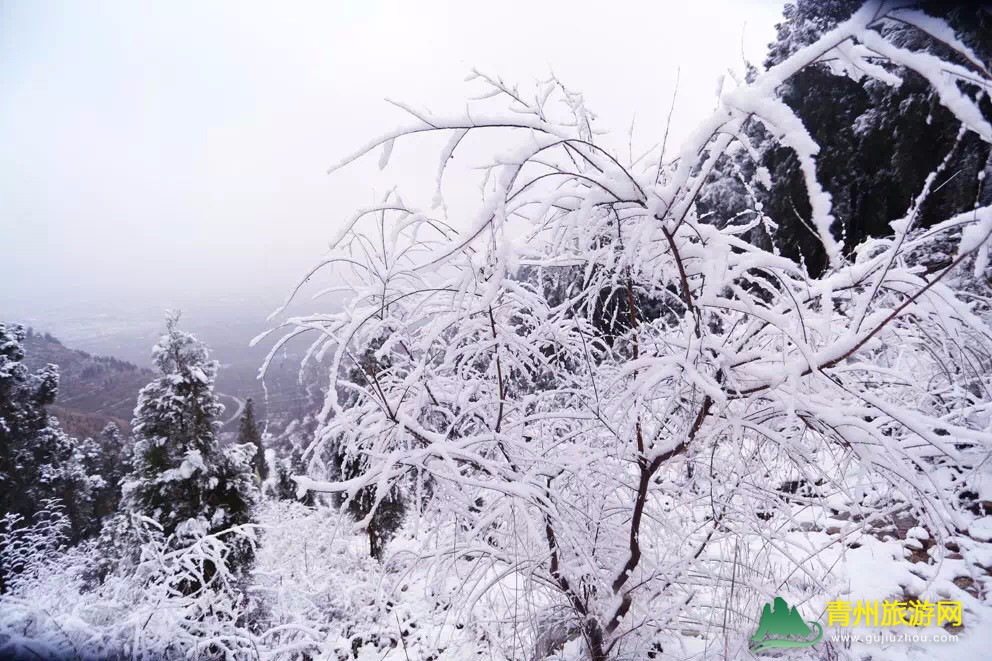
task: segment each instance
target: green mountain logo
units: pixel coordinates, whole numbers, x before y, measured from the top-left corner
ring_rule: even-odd
[[[812,646],[821,640],[823,635],[822,626],[816,622],[805,622],[799,614],[795,607],[790,608],[787,602],[780,597],[774,597],[774,605],[766,603],[763,608],[759,622],[758,629],[751,638],[751,653],[758,653],[764,650],[776,648],[788,648]],[[816,638],[808,639],[812,632],[811,625],[817,629]]]

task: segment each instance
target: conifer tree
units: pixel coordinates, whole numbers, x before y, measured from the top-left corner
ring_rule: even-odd
[[[265,450],[254,412],[253,398],[248,398],[245,405],[245,409],[240,420],[238,436],[238,444],[249,445],[257,449],[252,460],[252,466],[257,480],[260,484],[265,481],[268,475],[268,467],[265,457]]]
[[[46,409],[57,397],[59,376],[57,366],[49,365],[31,375],[23,362],[25,355],[22,344],[27,334],[23,326],[0,323],[0,519],[12,515],[28,525],[50,499],[60,499],[65,507],[71,524],[70,541],[78,541],[88,530],[92,491],[100,479],[87,473],[83,460],[86,448],[64,432]],[[0,593],[4,588],[4,568],[0,566]]]
[[[386,546],[402,524],[406,513],[406,500],[399,487],[394,487],[382,498],[375,489],[367,487],[359,490],[347,500],[347,510],[356,520],[365,522],[365,531],[369,544],[370,556],[381,561]],[[332,445],[330,466],[336,477],[346,480],[362,475],[367,469],[369,458],[358,454],[349,454],[341,444]],[[372,342],[362,355],[359,362],[348,373],[355,383],[369,385],[368,375],[388,365],[388,359],[376,358],[376,351],[383,345],[380,337]],[[346,408],[356,404],[357,398],[353,392],[346,396]]]
[[[102,430],[98,439],[94,440],[96,448],[95,456],[90,460],[94,472],[101,476],[103,483],[94,493],[94,515],[98,520],[113,514],[119,505],[121,493],[121,482],[131,469],[131,449],[117,424],[111,420]]]
[[[308,491],[300,498],[297,483],[293,479],[293,475],[305,475],[307,471],[306,463],[303,458],[303,452],[299,447],[294,445],[288,456],[279,457],[274,449],[267,449],[265,455],[269,476],[265,483],[264,488],[266,494],[274,499],[297,501],[307,506],[312,506],[316,503],[313,492]]]
[[[377,494],[374,489],[366,487],[358,491],[348,502],[348,511],[357,520],[367,520],[365,531],[369,544],[370,557],[381,561],[386,546],[392,539],[402,524],[406,513],[406,500],[399,488],[392,488],[381,501],[377,503]],[[367,462],[359,458],[347,458],[343,456],[340,459],[340,475],[343,480],[361,476],[367,469]]]
[[[891,67],[902,83],[895,87],[859,74],[835,75],[834,63],[824,62],[806,68],[779,86],[778,97],[796,113],[820,148],[815,162],[819,180],[831,197],[836,222],[832,230],[848,252],[867,238],[889,234],[889,223],[905,216],[932,171],[947,157],[947,166],[934,182],[924,205],[918,211],[918,227],[925,227],[991,199],[992,191],[981,183],[982,174],[992,170],[989,145],[972,132],[960,133],[954,114],[940,104],[928,80],[904,67]],[[767,219],[750,233],[751,241],[768,249],[771,242],[788,257],[803,260],[814,274],[826,267],[826,256],[818,239],[809,229],[810,211],[801,169],[794,153],[778,144],[758,121],[747,124],[745,131],[761,161],[743,149],[721,158],[712,184],[701,196],[701,211],[711,213],[710,222],[724,224],[757,205]],[[794,0],[786,5],[764,65],[772,67],[844,21],[863,4],[860,0]],[[977,3],[947,3],[919,0],[904,5],[945,20],[986,65],[992,55],[992,16]],[[958,53],[912,26],[893,21],[883,29],[906,48],[927,52],[952,62],[962,59]],[[986,117],[992,117],[992,106],[975,85],[959,83],[958,88],[977,100]]]
[[[253,448],[235,446],[224,453],[218,445],[217,434],[220,424],[217,419],[223,409],[213,390],[218,364],[210,359],[208,349],[192,335],[178,330],[178,314],[167,318],[167,330],[153,350],[153,360],[161,375],[141,390],[132,425],[135,440],[133,468],[123,488],[123,508],[125,512],[142,515],[157,521],[165,535],[192,541],[204,534],[212,534],[234,526],[251,523],[258,494],[250,463]],[[228,539],[233,552],[228,559],[229,569],[245,570],[254,556],[251,544],[245,539]]]

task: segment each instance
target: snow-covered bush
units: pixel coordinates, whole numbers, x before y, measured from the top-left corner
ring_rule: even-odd
[[[945,569],[949,547],[975,545],[974,518],[961,494],[987,492],[992,332],[945,276],[970,260],[980,272],[988,262],[992,207],[982,207],[915,234],[917,211],[936,181],[937,171],[889,237],[870,240],[846,257],[832,230],[831,200],[817,180],[816,145],[796,115],[774,95],[777,87],[802,68],[828,62],[834,72],[896,85],[895,65],[920,73],[965,130],[992,142],[992,129],[974,99],[992,86],[986,67],[942,23],[891,3],[870,2],[845,22],[746,84],[723,90],[717,110],[691,135],[674,159],[627,163],[599,145],[584,98],[551,78],[531,95],[480,74],[486,97],[461,115],[442,116],[411,109],[414,122],[370,142],[338,165],[381,147],[384,167],[397,140],[416,134],[444,134],[434,209],[410,208],[397,193],[353,215],[335,241],[338,251],[317,268],[334,271],[351,292],[343,311],[289,319],[284,342],[311,329],[317,336],[308,356],[330,355],[331,385],[312,454],[340,446],[364,463],[361,475],[340,481],[297,478],[302,487],[354,496],[371,487],[376,495],[363,527],[393,489],[431,483],[417,551],[459,621],[469,622],[509,658],[542,657],[562,646],[597,661],[610,657],[640,659],[720,635],[727,655],[742,654],[757,606],[779,594],[804,603],[850,593],[852,572],[836,564],[860,547],[900,554],[908,520],[932,539],[919,561]],[[759,206],[736,218],[700,218],[694,206],[718,159],[757,122],[797,156],[812,212],[807,228],[821,243],[831,266],[815,278],[799,263],[741,239],[753,225],[768,222]],[[509,147],[488,166],[481,212],[466,231],[455,232],[446,216],[442,175],[457,149],[478,134],[495,134]],[[960,55],[960,64],[888,41],[885,27],[895,21],[928,33]],[[936,237],[952,237],[951,262],[929,274],[913,258]],[[934,571],[930,581],[913,581],[906,570],[877,590],[952,590]],[[971,595],[966,606],[976,613],[982,601]],[[509,111],[490,111],[502,99]]]
[[[0,597],[0,653],[1,657],[158,659],[165,658],[211,658],[234,659],[255,655],[249,624],[258,615],[256,607],[243,592],[243,577],[228,560],[246,544],[255,546],[255,530],[251,527],[236,527],[215,535],[186,531],[180,536],[164,536],[154,520],[135,518],[130,521],[134,537],[144,539],[136,566],[121,566],[94,589],[89,589],[85,575],[97,551],[92,543],[44,556],[48,560],[25,574],[12,594]],[[50,526],[43,531],[37,524],[33,538],[48,539]]]
[[[0,597],[0,657],[24,658],[221,658],[304,659],[400,661],[420,659],[455,661],[476,656],[486,645],[437,605],[447,600],[413,570],[417,565],[414,555],[382,565],[369,557],[366,536],[346,535],[335,525],[337,514],[328,508],[311,508],[297,502],[268,501],[259,506],[260,529],[243,527],[217,535],[205,535],[191,545],[178,546],[175,538],[164,537],[155,522],[138,519],[129,521],[134,535],[144,540],[141,559],[135,567],[119,568],[94,587],[84,577],[96,551],[91,545],[59,550],[20,583],[17,592]],[[204,579],[206,565],[224,567],[232,548],[228,540],[235,535],[258,545],[252,585],[244,591],[242,575],[221,570],[199,590],[191,593],[184,586]]]
[[[36,581],[48,574],[52,564],[56,562],[60,551],[68,539],[68,532],[71,525],[64,512],[64,508],[57,499],[50,499],[42,502],[40,511],[35,514],[31,523],[27,525],[19,514],[8,513],[0,522],[0,566],[5,577],[5,591],[16,595],[23,586]]]

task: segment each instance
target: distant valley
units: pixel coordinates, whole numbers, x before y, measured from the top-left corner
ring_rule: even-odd
[[[113,357],[95,356],[83,351],[69,348],[49,333],[30,329],[24,343],[26,365],[34,372],[50,363],[59,365],[60,387],[56,405],[51,408],[69,434],[77,437],[94,436],[110,421],[115,421],[122,430],[128,428],[139,390],[156,376],[152,371]]]
[[[128,430],[140,389],[157,376],[148,366],[148,358],[140,365],[115,355],[98,355],[77,348],[46,330],[28,326],[28,335],[24,343],[26,365],[34,372],[50,363],[58,365],[60,376],[59,394],[55,405],[50,408],[70,435],[77,437],[96,437],[107,423],[113,421],[123,430]],[[235,323],[230,325],[221,334],[222,323],[195,334],[209,341],[214,358],[220,362],[216,391],[224,406],[222,436],[226,437],[236,432],[238,419],[248,398],[254,399],[257,418],[267,425],[267,431],[276,436],[295,420],[300,420],[314,413],[322,400],[321,390],[313,385],[319,380],[312,369],[304,383],[300,383],[300,361],[303,348],[281,350],[270,363],[264,382],[258,379],[258,373],[268,351],[268,346],[250,347],[251,330]],[[122,348],[125,355],[133,359],[143,345],[145,355],[150,356],[152,347],[157,340],[159,330],[117,326],[118,331],[84,339],[79,344]],[[217,340],[217,345],[211,344],[209,336]]]

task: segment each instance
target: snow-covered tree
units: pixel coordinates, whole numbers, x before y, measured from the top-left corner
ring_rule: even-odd
[[[386,546],[395,535],[402,524],[406,513],[406,500],[400,485],[395,485],[382,499],[373,487],[364,488],[348,496],[347,511],[356,519],[363,522],[363,527],[368,543],[370,557],[382,561]],[[339,456],[339,478],[346,480],[363,474],[368,469],[368,461],[362,457],[349,457],[343,455]]]
[[[945,24],[897,3],[872,2],[744,84],[723,89],[718,104],[672,159],[627,163],[600,144],[583,97],[552,78],[531,94],[480,74],[486,91],[464,114],[442,115],[411,109],[412,123],[373,140],[340,163],[340,167],[381,146],[383,167],[398,140],[414,134],[444,134],[434,208],[415,209],[396,194],[351,216],[333,243],[340,250],[321,264],[347,282],[351,294],[342,311],[289,319],[285,342],[310,329],[319,331],[308,356],[330,355],[331,385],[313,452],[339,447],[363,462],[360,474],[336,481],[296,478],[304,488],[355,495],[375,490],[364,527],[393,490],[428,475],[433,484],[423,551],[442,589],[458,578],[453,594],[467,611],[482,602],[505,619],[485,623],[509,658],[542,657],[573,638],[590,659],[641,658],[679,646],[679,629],[721,630],[729,656],[742,656],[749,631],[727,636],[729,612],[755,612],[775,594],[808,600],[835,588],[821,555],[900,516],[908,516],[935,539],[967,546],[973,519],[960,497],[989,479],[988,394],[992,388],[992,331],[947,277],[966,268],[986,273],[992,208],[982,205],[918,232],[918,214],[942,169],[939,164],[891,233],[844,252],[829,196],[818,177],[817,143],[776,90],[806,67],[829,62],[833,72],[899,86],[898,69],[916,72],[965,133],[992,143],[992,128],[967,88],[992,89],[992,76]],[[794,156],[809,214],[803,221],[824,255],[820,270],[741,239],[762,217],[760,205],[741,218],[701,219],[696,204],[719,159],[733,143],[753,154],[746,135],[757,124]],[[505,149],[487,168],[481,212],[463,232],[451,229],[443,202],[443,172],[460,146],[477,134],[498,134]],[[915,49],[893,36],[892,24],[907,25],[946,45],[954,59]],[[929,273],[913,258],[939,238],[955,245],[950,262]],[[747,555],[747,573],[739,572],[738,553]],[[945,545],[937,544],[930,562],[939,562]],[[510,112],[490,110],[501,99]],[[651,315],[639,302],[654,301]]]
[[[268,477],[263,484],[263,492],[269,497],[280,500],[299,501],[305,505],[312,506],[315,502],[314,494],[306,490],[301,494],[293,476],[307,473],[306,464],[302,457],[303,453],[299,447],[294,447],[288,456],[280,457],[274,449],[268,448],[265,455],[267,466]]]
[[[103,482],[86,471],[85,458],[91,448],[66,435],[55,418],[48,414],[47,407],[54,402],[58,391],[58,367],[51,364],[34,374],[29,373],[23,362],[24,352],[22,343],[27,333],[22,326],[0,323],[0,518],[15,515],[16,522],[30,524],[34,516],[52,499],[60,499],[71,521],[71,540],[79,540],[92,526],[92,491]],[[6,569],[0,565],[0,593],[4,589]]]
[[[259,496],[251,461],[257,449],[251,445],[236,445],[224,451],[218,445],[217,434],[220,424],[217,418],[224,411],[213,390],[218,364],[210,359],[207,347],[192,335],[178,329],[178,315],[169,315],[165,333],[153,350],[152,358],[161,375],[141,390],[132,425],[135,442],[132,472],[127,476],[123,490],[122,508],[125,514],[142,516],[156,521],[165,537],[174,536],[180,545],[186,538],[192,543],[206,535],[253,522],[253,510]],[[253,554],[253,546],[241,537],[232,541],[228,568],[241,571],[249,567]]]
[[[242,445],[250,445],[257,449],[251,463],[257,480],[259,484],[265,481],[268,475],[268,467],[265,457],[265,449],[254,411],[254,404],[251,397],[246,400],[245,408],[239,423],[238,443]]]
[[[35,374],[30,374],[23,362],[24,354],[22,344],[26,331],[19,325],[0,324],[0,486],[0,515],[14,512],[24,515],[32,514],[41,495],[38,491],[48,488],[38,481],[40,472],[50,472],[53,468],[43,469],[42,465],[51,467],[57,455],[65,454],[64,439],[52,426],[46,407],[54,402],[58,387],[57,366],[51,365]]]
[[[94,471],[102,477],[105,484],[94,496],[97,515],[102,518],[111,515],[116,511],[121,495],[121,482],[130,470],[131,466],[131,447],[129,441],[125,438],[117,424],[109,421],[100,434],[98,442],[99,446],[98,468]]]
[[[403,485],[397,484],[384,497],[373,488],[367,487],[347,496],[346,508],[355,519],[363,522],[363,528],[368,540],[370,556],[381,561],[386,546],[401,525],[406,511],[406,505],[403,493]],[[354,453],[347,444],[330,442],[323,445],[321,449],[328,453],[329,474],[332,479],[347,480],[362,474],[367,470],[370,458],[362,453]],[[386,365],[378,362],[377,351],[383,344],[382,340],[374,339],[358,359],[358,363],[345,380],[349,383],[369,387],[368,375],[377,374],[386,369]],[[347,392],[341,407],[346,409],[355,406],[360,396],[354,392]]]
[[[926,227],[970,208],[978,196],[984,195],[983,204],[992,200],[992,191],[982,189],[977,174],[991,169],[989,145],[973,132],[961,132],[957,117],[940,103],[928,79],[910,67],[887,65],[902,84],[889,85],[854,68],[849,75],[834,75],[831,68],[843,69],[843,59],[832,56],[799,71],[777,89],[778,96],[801,119],[818,146],[817,177],[832,199],[832,210],[843,249],[852,250],[868,237],[889,234],[889,223],[902,217],[946,154],[950,159],[919,211],[918,225]],[[711,185],[701,192],[703,210],[717,210],[716,218],[725,219],[738,212],[750,216],[756,200],[772,224],[762,223],[750,233],[776,245],[779,250],[795,259],[801,257],[816,272],[825,267],[825,254],[816,236],[806,226],[810,214],[801,167],[794,153],[759,126],[746,131],[761,166],[771,174],[765,191],[750,153],[742,148],[721,159]],[[992,53],[992,17],[981,3],[922,2],[905,2],[902,10],[878,26],[887,39],[901,47],[986,69]],[[847,19],[861,6],[860,0],[796,0],[787,4],[765,66],[774,66]],[[932,19],[928,14],[946,18],[970,52],[967,57],[915,25]],[[980,87],[962,80],[961,89],[988,115],[992,110]]]

